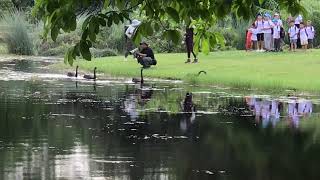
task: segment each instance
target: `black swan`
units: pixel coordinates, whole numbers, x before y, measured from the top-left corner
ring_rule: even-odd
[[[92,75],[87,75],[87,74],[82,77],[85,79],[94,79],[95,81],[96,77],[96,71],[97,67],[95,67],[94,69],[94,73],[92,77]]]
[[[136,83],[140,83],[143,84],[144,82],[143,76],[143,72],[144,68],[141,68],[141,70],[140,79],[136,78],[134,78],[133,77],[132,82]]]
[[[202,73],[206,75],[207,73],[208,72],[201,70],[203,71],[199,71],[197,75],[198,76],[200,76]]]
[[[79,66],[76,66],[76,70],[74,74],[74,72],[68,72],[67,75],[69,77],[78,77],[78,70]]]

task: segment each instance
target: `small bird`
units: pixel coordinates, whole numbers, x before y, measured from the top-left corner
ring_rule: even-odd
[[[133,77],[132,82],[136,83],[140,83],[143,84],[144,83],[143,72],[144,68],[141,68],[140,79],[136,78],[134,78]]]
[[[96,72],[97,66],[96,68],[95,66],[94,70],[93,74],[94,72],[93,76],[91,75],[87,75],[87,74],[82,77],[85,79],[91,79],[95,80],[96,78]]]
[[[67,75],[69,77],[78,77],[78,70],[79,66],[76,66],[76,70],[74,74],[74,72],[68,72]]]
[[[207,72],[202,70],[203,71],[199,71],[197,75],[198,76],[200,76],[203,72],[203,74],[207,75]]]

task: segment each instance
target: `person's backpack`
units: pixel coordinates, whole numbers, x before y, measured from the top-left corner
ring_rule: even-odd
[[[285,33],[286,35],[284,28],[282,27],[280,27],[280,38],[283,38],[281,39],[285,38]]]

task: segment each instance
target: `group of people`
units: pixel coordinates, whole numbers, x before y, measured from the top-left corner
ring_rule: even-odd
[[[272,16],[268,13],[263,14],[258,14],[255,21],[247,31],[246,36],[246,50],[255,50],[259,52],[278,52],[283,50],[282,45],[287,33],[290,44],[290,50],[295,52],[297,48],[301,48],[305,50],[309,48],[313,48],[313,46],[315,35],[315,29],[312,25],[311,21],[304,22],[301,14],[294,18],[290,16],[287,21],[289,28],[287,32],[285,31],[283,22],[280,17],[280,13],[276,13]]]
[[[300,120],[304,117],[308,117],[313,111],[313,105],[311,101],[303,99],[292,98],[288,101],[282,100],[284,101],[277,100],[265,99],[253,97],[249,96],[245,98],[246,102],[250,109],[253,113],[257,122],[262,124],[262,127],[267,128],[271,123],[274,128],[280,120],[281,115],[287,119],[288,123],[294,127],[298,127]]]

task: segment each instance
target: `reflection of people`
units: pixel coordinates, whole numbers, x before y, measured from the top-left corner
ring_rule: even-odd
[[[195,120],[196,115],[195,114],[196,111],[195,106],[192,99],[193,99],[193,97],[192,93],[186,93],[185,100],[184,98],[183,104],[184,120],[183,118],[180,122],[180,127],[184,132],[187,131],[188,128]]]
[[[133,48],[134,50],[134,46],[132,40],[132,39],[137,29],[141,23],[141,22],[135,19],[134,19],[130,25],[125,27],[126,43],[126,47],[125,58],[127,58],[130,53],[129,53]]]
[[[190,63],[191,61],[191,53],[193,54],[194,58],[194,59],[193,63],[197,63],[198,61],[197,57],[196,56],[196,55],[193,50],[194,46],[193,38],[194,36],[194,29],[192,28],[186,28],[185,41],[186,46],[187,50],[188,59],[187,60],[185,63]]]
[[[138,62],[139,63],[144,67],[142,68],[148,68],[152,66],[150,65],[156,65],[157,63],[157,62],[154,55],[153,50],[149,47],[148,43],[144,42],[141,42],[140,45],[141,50],[140,52],[136,52],[136,54]]]
[[[136,101],[136,97],[134,95],[130,95],[124,102],[124,105],[125,109],[124,107],[125,112],[129,114],[130,118],[132,121],[136,121],[139,115],[138,110],[137,112]]]

